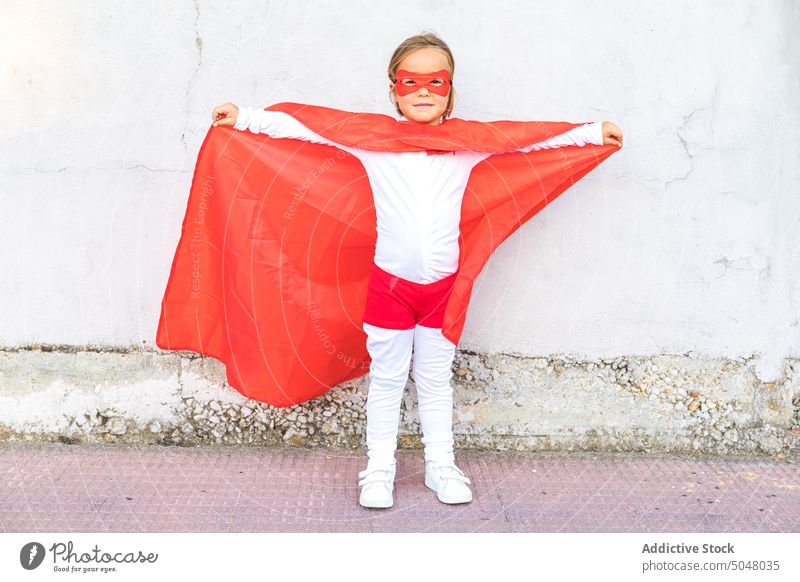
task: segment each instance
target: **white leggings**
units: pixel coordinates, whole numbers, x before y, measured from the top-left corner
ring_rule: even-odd
[[[418,325],[408,331],[382,328],[363,322],[363,328],[367,335],[367,349],[371,358],[370,379],[367,402],[367,431],[368,467],[387,467],[395,464],[401,402],[408,376],[413,344],[414,362],[412,373],[416,384],[425,461],[454,462],[452,423],[453,414],[452,365],[456,346],[442,335],[441,328],[431,328]]]

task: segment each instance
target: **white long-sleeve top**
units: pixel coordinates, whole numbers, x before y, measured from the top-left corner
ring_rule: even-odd
[[[331,141],[309,129],[289,114],[256,108],[241,107],[234,129],[268,134],[271,138],[293,138],[332,146],[352,154],[363,164],[373,192],[377,223],[377,237],[374,261],[381,269],[412,282],[427,284],[445,278],[457,270],[459,254],[458,242],[462,200],[472,167],[493,154],[488,152],[456,151],[445,154],[430,155],[426,152],[391,152],[364,150]],[[603,144],[602,122],[587,123],[545,140],[513,151],[529,152],[534,150],[572,145]]]

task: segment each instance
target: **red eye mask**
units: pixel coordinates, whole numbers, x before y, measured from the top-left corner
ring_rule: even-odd
[[[403,96],[414,93],[424,86],[428,90],[441,96],[447,96],[450,90],[452,83],[449,72],[445,69],[427,74],[415,74],[401,69],[395,75],[396,79],[395,86],[398,95]]]

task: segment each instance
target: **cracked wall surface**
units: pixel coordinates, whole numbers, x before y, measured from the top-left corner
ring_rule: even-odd
[[[236,4],[193,1],[177,5],[99,4],[89,12],[37,1],[10,5],[0,27],[7,49],[0,73],[8,114],[0,128],[4,251],[0,255],[1,424],[6,438],[127,439],[182,443],[229,438],[250,444],[275,440],[348,446],[362,442],[365,379],[346,384],[288,418],[284,412],[236,399],[214,360],[152,350],[160,305],[181,226],[196,157],[215,105],[228,101],[252,107],[290,101],[395,115],[386,90],[386,65],[397,42],[425,27],[442,35],[456,54],[456,118],[616,122],[624,130],[626,147],[562,195],[501,245],[476,281],[454,375],[458,439],[466,446],[742,451],[780,451],[793,442],[799,407],[791,367],[800,353],[800,107],[800,8],[795,1],[675,2],[645,8],[625,2],[575,2],[552,11],[532,3],[492,4],[470,0],[458,4],[407,1],[401,16],[344,3],[241,2]],[[415,395],[411,389],[404,405],[404,440],[415,443]],[[620,27],[622,35],[597,44],[597,31]],[[556,35],[567,51],[550,51]]]
[[[786,362],[779,382],[759,382],[754,372],[752,360],[703,359],[693,355],[618,358],[587,361],[562,356],[546,358],[458,351],[453,367],[454,405],[453,425],[456,447],[501,450],[595,451],[797,456],[800,439],[800,359]],[[349,381],[308,402],[282,409],[248,399],[226,384],[224,366],[215,359],[184,353],[60,350],[41,346],[33,349],[0,352],[3,391],[0,397],[0,441],[37,440],[77,443],[117,442],[188,446],[208,443],[260,446],[280,443],[308,447],[364,447],[368,376]],[[418,409],[412,367],[401,407],[400,448],[421,448]]]

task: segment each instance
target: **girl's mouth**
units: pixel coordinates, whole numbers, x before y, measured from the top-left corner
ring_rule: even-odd
[[[431,107],[434,105],[430,104],[416,104],[415,107]]]

